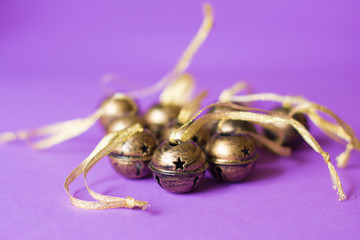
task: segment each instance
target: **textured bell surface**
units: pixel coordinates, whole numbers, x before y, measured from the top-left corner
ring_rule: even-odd
[[[252,170],[258,157],[255,140],[246,134],[226,133],[217,133],[212,136],[206,147],[207,160],[209,161],[209,169],[213,176],[215,176],[219,181],[238,182],[244,179]]]
[[[148,166],[155,149],[157,146],[157,141],[151,131],[150,131],[146,129],[142,132],[136,133],[132,136],[124,143],[119,145],[114,151],[109,154],[110,160],[112,165],[117,172],[128,178],[142,178],[148,176],[151,172]]]
[[[278,124],[273,124],[277,127],[284,133],[284,138],[280,139],[278,135],[275,132],[268,129],[264,129],[265,136],[281,145],[291,147],[295,149],[296,147],[300,146],[302,142],[304,142],[301,136],[291,125],[284,123],[276,123]],[[299,122],[307,129],[309,129],[308,123],[307,119],[305,115],[301,113],[297,113],[292,117]],[[273,111],[285,114],[287,114],[290,112],[290,108],[280,107],[279,108],[275,108]]]
[[[110,122],[106,128],[106,132],[108,133],[112,132],[119,131],[123,130],[137,123],[139,123],[143,126],[145,126],[145,123],[143,119],[138,116],[126,116],[128,117],[123,117],[114,119]]]
[[[156,104],[147,111],[144,117],[146,123],[148,128],[152,131],[154,132],[157,137],[161,137],[162,133],[161,133],[166,125],[170,123],[173,120],[177,119],[178,115],[180,111],[180,107],[178,106],[170,105]]]
[[[197,132],[191,139],[193,141],[198,144],[201,148],[205,147],[205,146],[207,142],[210,138],[211,137],[210,133],[207,129],[206,127],[201,127]],[[172,132],[176,130],[182,126],[183,125],[176,120],[174,120],[168,124],[163,130],[161,133],[160,140],[161,142],[169,139],[170,136]],[[178,132],[176,136],[179,138],[186,130],[185,128],[178,131]]]
[[[102,125],[106,128],[112,120],[119,118],[121,118],[127,116],[131,113],[133,112],[137,113],[137,107],[136,102],[132,99],[128,97],[121,98],[117,98],[109,97],[102,102],[101,107],[103,107],[105,113],[104,114],[100,119]]]
[[[172,144],[168,141],[164,141],[155,151],[151,161],[149,167],[153,173],[154,178],[162,188],[168,191],[176,193],[184,193],[195,189],[204,177],[206,169],[208,168],[208,164],[200,147],[196,143],[189,141],[177,144]]]

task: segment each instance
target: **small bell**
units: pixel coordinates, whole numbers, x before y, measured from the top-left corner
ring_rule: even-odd
[[[160,104],[156,104],[147,111],[144,117],[146,123],[148,128],[156,135],[156,137],[160,138],[165,127],[169,123],[177,118],[181,108],[179,106],[171,105]]]
[[[102,124],[105,128],[115,119],[137,114],[138,110],[138,108],[136,102],[131,98],[123,94],[118,94],[113,95],[106,99],[102,102],[101,107],[102,108],[104,109],[104,113],[100,120]]]
[[[126,117],[118,118],[114,119],[107,125],[106,130],[107,133],[118,131],[121,131],[137,123],[138,123],[142,126],[145,126],[145,123],[143,119],[138,116],[128,116]]]
[[[264,129],[265,136],[269,139],[274,141],[281,145],[294,148],[298,147],[303,141],[301,136],[291,125],[283,123],[278,123],[273,125],[277,126],[276,127],[283,131],[284,135],[283,139],[280,139],[278,135],[274,132],[268,129]],[[293,118],[299,122],[307,129],[309,129],[308,122],[306,116],[302,113],[298,113],[294,114],[292,118]],[[291,109],[287,107],[281,107],[273,109],[274,112],[278,112],[284,114],[289,114],[289,113]]]
[[[211,136],[209,131],[204,127],[203,127],[199,129],[199,131],[190,139],[199,145],[202,149],[206,144],[208,140],[209,140]],[[182,124],[175,120],[174,120],[167,125],[162,132],[162,134],[160,138],[161,141],[164,141],[169,139],[171,133],[176,130],[182,126]],[[177,133],[180,135],[184,133],[186,129],[182,129]]]
[[[238,182],[244,179],[250,172],[253,168],[258,157],[256,150],[256,143],[251,137],[246,134],[234,133],[217,133],[212,136],[206,147],[206,153],[209,163],[209,167],[210,171],[219,181]]]
[[[137,133],[132,136],[124,143],[120,145],[112,152],[109,155],[111,163],[115,170],[125,177],[130,178],[143,178],[149,175],[151,171],[148,167],[148,163],[150,162],[152,156],[157,145],[157,141],[153,134],[149,130],[145,129],[141,132]]]
[[[176,144],[172,144],[168,141],[165,141],[156,149],[151,161],[149,167],[153,173],[153,176],[161,187],[168,191],[176,193],[183,193],[188,192],[196,188],[201,180],[204,178],[205,172],[208,167],[208,163],[206,161],[205,156],[201,149],[196,143],[189,141]]]

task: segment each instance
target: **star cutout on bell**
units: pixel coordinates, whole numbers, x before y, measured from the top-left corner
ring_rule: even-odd
[[[149,148],[147,145],[143,144],[141,148],[140,148],[142,151],[143,155],[148,154]]]
[[[173,162],[176,166],[175,170],[182,169],[183,170],[184,169],[183,166],[186,162],[185,161],[183,162],[181,158],[180,156],[176,162]]]
[[[250,156],[250,152],[249,154],[250,149],[248,149],[244,144],[244,148],[240,151],[244,154],[244,159],[246,156]]]

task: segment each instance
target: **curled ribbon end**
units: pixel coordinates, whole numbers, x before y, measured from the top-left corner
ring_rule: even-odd
[[[324,159],[328,166],[330,172],[331,180],[332,178],[332,183],[334,190],[337,190],[337,193],[339,197],[339,201],[342,201],[347,199],[347,197],[342,188],[340,180],[338,175],[333,165],[331,164],[329,154],[325,152],[323,155],[324,157]]]
[[[18,131],[20,132],[7,132],[0,134],[0,144],[4,144],[18,140],[24,141],[27,140],[28,136],[27,132],[23,131]]]
[[[146,202],[142,202],[144,203],[142,207],[142,210],[145,210],[151,205]]]
[[[138,207],[143,209],[141,210],[145,210],[149,205],[148,203],[144,201],[140,201],[136,200],[135,199],[131,197],[127,197],[126,200],[126,206],[124,207],[129,208],[133,208]]]
[[[204,3],[203,6],[203,10],[205,15],[207,16],[211,16],[213,15],[213,11],[212,6],[210,3]]]
[[[347,199],[347,198],[346,194],[342,193],[344,194],[340,194],[339,197],[339,201],[341,202]]]
[[[219,97],[219,101],[222,102],[231,102],[232,97],[237,93],[246,89],[249,93],[250,91],[248,84],[245,82],[236,82],[231,88],[223,90],[220,95]]]
[[[337,161],[337,167],[341,168],[345,168],[347,166],[351,153],[351,152],[353,149],[354,148],[352,144],[348,144],[345,151],[339,155],[336,159]]]
[[[0,134],[0,144],[4,144],[12,141],[15,141],[17,137],[15,136],[17,135],[11,132],[5,132],[7,133]]]
[[[336,158],[337,162],[337,167],[340,168],[345,168],[347,165],[348,159],[343,158],[340,156]]]

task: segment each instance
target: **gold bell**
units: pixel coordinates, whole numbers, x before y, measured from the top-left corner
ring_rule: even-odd
[[[157,141],[152,132],[144,128],[142,132],[136,133],[127,140],[127,141],[120,145],[112,152],[109,155],[111,163],[115,170],[122,175],[128,178],[142,178],[148,176],[151,172],[148,167],[148,163],[149,163],[156,147],[157,147]]]
[[[208,168],[208,164],[206,161],[205,156],[200,147],[195,143],[191,141],[181,142],[183,143],[173,144],[168,141],[165,141],[159,145],[155,152],[149,165],[149,167],[153,173],[154,178],[162,188],[168,191],[176,193],[184,193],[195,189],[204,177],[206,169]]]
[[[256,150],[256,143],[251,137],[246,134],[236,133],[215,133],[206,146],[206,153],[209,163],[210,172],[220,181],[238,182],[244,179],[250,172],[253,168],[258,157]]]
[[[268,129],[264,129],[265,136],[269,139],[274,141],[279,144],[285,146],[295,148],[300,145],[303,141],[301,136],[291,125],[284,123],[276,123],[275,126],[280,129],[284,133],[284,137],[281,139],[275,132]],[[294,114],[292,118],[293,118],[302,124],[307,130],[309,129],[308,122],[306,116],[302,113],[298,113]],[[287,107],[281,107],[273,109],[274,112],[278,112],[284,114],[289,114],[289,113],[291,109]]]
[[[180,111],[181,107],[173,105],[157,104],[156,104],[147,111],[144,117],[147,126],[156,136],[156,137],[160,138],[165,127],[169,123],[177,118]]]
[[[123,94],[118,93],[109,97],[102,102],[101,107],[104,111],[104,113],[101,117],[100,120],[102,124],[105,128],[115,119],[120,118],[131,115],[136,115],[138,111],[138,108],[136,102],[131,98]]]

